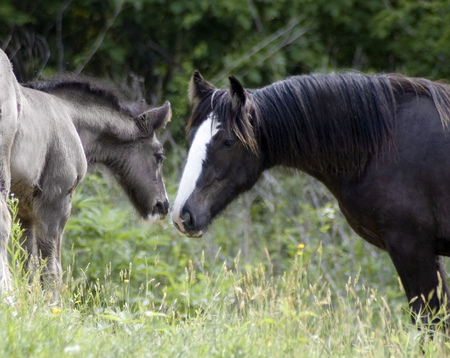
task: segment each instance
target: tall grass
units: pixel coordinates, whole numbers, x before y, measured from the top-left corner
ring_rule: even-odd
[[[166,222],[150,227],[138,219],[120,194],[100,174],[91,174],[74,197],[74,212],[66,231],[63,265],[66,269],[60,300],[56,306],[50,304],[40,286],[30,282],[20,268],[24,258],[19,248],[20,227],[15,223],[11,247],[13,256],[14,294],[0,304],[0,356],[5,357],[331,357],[442,357],[450,354],[446,336],[438,332],[433,340],[426,339],[426,331],[411,325],[406,302],[395,272],[384,255],[373,250],[351,232],[340,215],[335,204],[317,183],[306,178],[274,172],[269,175],[251,192],[245,195],[218,220],[205,240],[183,238]],[[176,188],[168,186],[170,196]]]

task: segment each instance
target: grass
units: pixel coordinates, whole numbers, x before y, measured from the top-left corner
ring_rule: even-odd
[[[220,271],[206,274],[204,289],[195,305],[191,305],[191,286],[195,284],[199,273],[192,266],[187,268],[183,282],[185,289],[179,293],[179,299],[185,301],[185,306],[196,307],[181,313],[174,304],[171,309],[162,309],[158,302],[144,303],[126,295],[131,282],[126,275],[116,278],[108,276],[96,283],[83,282],[75,284],[69,279],[63,290],[60,306],[50,307],[38,287],[30,288],[22,284],[17,289],[14,305],[3,304],[0,308],[2,323],[0,327],[0,355],[6,357],[229,357],[271,357],[275,356],[330,357],[420,357],[421,332],[408,323],[404,308],[400,306],[390,307],[385,298],[372,289],[364,286],[362,296],[356,294],[357,279],[347,281],[347,294],[332,301],[330,287],[318,278],[309,276],[301,256],[293,261],[289,271],[279,277],[267,276],[263,266],[250,271],[239,270],[238,261],[230,271],[225,264]],[[425,345],[425,357],[441,357],[450,354],[444,337],[438,336]],[[141,297],[149,297],[145,289]]]
[[[13,257],[14,293],[0,303],[0,357],[299,357],[441,357],[450,355],[448,337],[438,332],[433,341],[425,338],[426,333],[411,324],[405,298],[392,267],[388,265],[386,255],[375,253],[348,229],[331,201],[314,182],[302,182],[304,196],[297,201],[276,200],[275,196],[292,197],[290,188],[296,185],[289,177],[276,174],[257,185],[256,194],[247,194],[216,222],[209,237],[201,241],[180,237],[168,223],[149,227],[137,219],[129,208],[121,206],[123,199],[118,192],[108,198],[111,189],[101,176],[93,175],[74,198],[74,214],[67,228],[63,262],[66,266],[64,283],[59,303],[53,306],[38,284],[30,283],[19,267],[24,258],[18,246],[20,229],[15,223],[11,252]],[[235,217],[247,218],[234,225],[229,224]]]

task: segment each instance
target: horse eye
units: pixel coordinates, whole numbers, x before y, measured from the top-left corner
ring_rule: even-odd
[[[226,147],[231,147],[233,145],[234,141],[233,139],[229,138],[228,138],[224,141],[223,145]]]
[[[166,158],[163,154],[159,153],[156,153],[155,156],[156,160],[158,164],[162,164],[162,163]]]

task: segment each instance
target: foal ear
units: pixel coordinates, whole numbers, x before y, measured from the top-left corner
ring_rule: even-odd
[[[237,109],[242,107],[246,104],[247,98],[247,93],[242,84],[232,75],[229,76],[230,88],[230,92],[232,100],[232,103],[233,109]]]
[[[212,84],[204,79],[198,70],[195,70],[192,75],[191,80],[189,86],[189,99],[190,103],[194,106],[203,98],[212,91],[216,90],[216,87]]]
[[[135,118],[135,122],[139,128],[143,133],[150,134],[157,130],[161,128],[165,128],[168,122],[170,122],[172,114],[170,102],[167,100],[163,106],[151,109],[141,114]]]

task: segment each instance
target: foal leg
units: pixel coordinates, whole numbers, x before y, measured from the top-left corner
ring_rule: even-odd
[[[0,192],[0,293],[4,293],[8,291],[11,287],[11,274],[8,265],[8,253],[7,248],[9,240],[11,227],[11,216],[6,203],[5,197]]]
[[[0,293],[3,293],[9,290],[11,286],[11,274],[8,267],[8,255],[7,248],[9,243],[12,220],[7,204],[7,200],[10,192],[11,182],[10,162],[11,148],[13,142],[16,129],[16,124],[14,118],[5,118],[4,107],[0,102]]]
[[[9,196],[11,184],[10,159],[11,153],[11,149],[15,134],[16,126],[17,114],[14,116],[5,112],[5,106],[0,102],[0,293],[4,293],[10,289],[11,285],[11,274],[8,267],[8,255],[7,248],[10,236],[12,220],[7,204],[7,200]],[[1,91],[3,91],[0,85],[0,100],[1,102]]]
[[[440,257],[435,255],[434,245],[432,240],[422,240],[419,236],[396,232],[389,235],[387,241],[387,249],[400,277],[406,293],[413,315],[412,320],[414,324],[418,319],[431,328],[440,320],[436,316],[439,310],[447,301],[450,296],[446,281],[445,272],[442,265]],[[435,318],[433,322],[429,322],[430,315]]]
[[[39,257],[37,251],[37,247],[35,238],[33,234],[33,219],[27,216],[21,215],[20,208],[19,206],[19,218],[21,225],[23,231],[21,239],[21,247],[25,250],[25,255],[22,269],[29,274],[28,279],[30,283],[34,280],[36,272],[38,272],[39,266]]]
[[[70,214],[71,206],[71,197],[68,195],[62,199],[49,201],[47,200],[41,201],[39,208],[39,221],[36,223],[34,231],[39,258],[45,261],[45,265],[42,269],[42,280],[45,287],[52,291],[52,301],[56,301],[58,297],[60,288],[62,281],[61,254],[61,243],[63,231]]]

